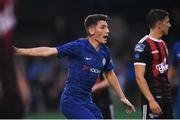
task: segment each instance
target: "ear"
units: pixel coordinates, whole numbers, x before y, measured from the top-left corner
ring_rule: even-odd
[[[95,32],[94,27],[92,25],[91,28],[90,26],[88,30],[90,35],[93,35]]]
[[[157,28],[159,28],[160,30],[161,26],[161,21],[158,21],[156,24]]]

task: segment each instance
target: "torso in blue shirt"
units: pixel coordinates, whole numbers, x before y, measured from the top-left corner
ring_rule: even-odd
[[[178,70],[178,74],[179,76],[178,76],[180,80],[180,43],[179,41],[178,43],[176,43],[173,47],[173,65],[175,68],[176,66]],[[177,111],[176,115],[177,113],[177,118],[180,118],[180,84],[178,89],[177,104],[177,110],[176,113]]]
[[[101,72],[105,71],[109,71],[113,69],[113,67],[109,49],[104,45],[101,45],[100,48],[99,52],[96,51],[94,47],[90,44],[87,38],[82,38],[72,42],[57,47],[58,53],[58,58],[67,56],[69,58],[68,73],[68,79],[67,79],[63,95],[63,97],[68,96],[79,100],[83,102],[84,101],[91,101],[91,90],[93,85],[94,85],[97,78],[100,74]]]
[[[180,79],[180,42],[179,42],[175,44],[173,48],[173,66],[178,67],[178,74]]]

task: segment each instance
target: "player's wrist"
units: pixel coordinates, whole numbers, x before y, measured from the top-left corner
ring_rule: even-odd
[[[155,101],[155,99],[153,97],[152,99],[148,99],[148,101],[149,103]]]
[[[127,98],[125,96],[121,96],[120,99],[120,100],[125,99]]]

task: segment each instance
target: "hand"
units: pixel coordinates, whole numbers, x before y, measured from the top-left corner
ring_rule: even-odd
[[[18,51],[18,48],[14,46],[13,47],[13,53],[16,55]]]
[[[158,114],[159,115],[163,113],[158,103],[153,99],[154,100],[149,101],[149,106],[151,110],[154,114]]]
[[[119,100],[121,100],[121,102],[127,106],[126,111],[126,113],[130,114],[131,113],[136,111],[134,107],[129,101],[126,97],[123,97]]]
[[[93,94],[96,90],[96,87],[94,85],[92,88],[92,89]]]

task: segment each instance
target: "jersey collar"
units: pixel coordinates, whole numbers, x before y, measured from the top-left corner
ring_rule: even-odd
[[[161,39],[159,40],[155,38],[151,37],[148,35],[145,36],[156,42],[161,42],[162,40]]]
[[[97,54],[101,52],[102,46],[101,44],[100,47],[100,48],[98,52],[96,50],[88,40],[88,38],[86,38],[86,41],[87,49],[92,52]]]

